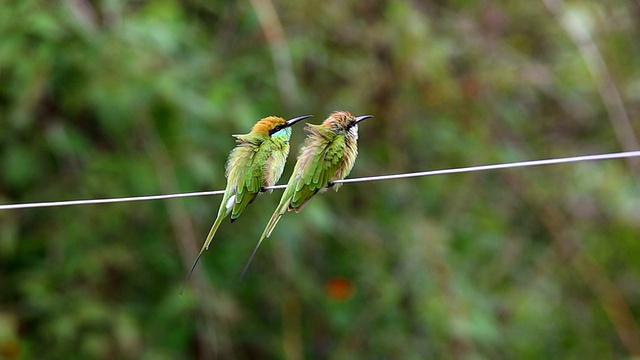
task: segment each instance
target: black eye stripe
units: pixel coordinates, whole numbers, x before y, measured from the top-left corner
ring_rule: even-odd
[[[281,130],[283,127],[282,125],[278,125],[272,129],[269,133],[271,134],[269,135],[272,135]]]

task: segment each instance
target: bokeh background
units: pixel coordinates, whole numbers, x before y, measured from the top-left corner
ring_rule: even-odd
[[[281,194],[262,195],[235,224],[224,222],[182,298],[178,290],[215,216],[221,197],[214,196],[143,202],[0,211],[0,358],[186,359],[191,358],[473,359],[598,358],[639,358],[640,352],[640,162],[630,159],[344,185],[315,198],[301,214],[286,214],[270,239],[264,243],[243,282],[237,278]],[[224,165],[237,133],[247,133],[254,122],[267,115],[293,117],[311,113],[316,124],[336,109],[376,116],[360,126],[360,153],[352,177],[640,149],[640,4],[637,0],[437,1],[242,1],[2,0],[0,20],[0,202],[11,203],[116,197],[224,189]],[[294,127],[291,155],[281,183],[286,182],[305,134],[302,126]]]

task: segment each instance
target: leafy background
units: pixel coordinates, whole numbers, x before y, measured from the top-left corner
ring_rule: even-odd
[[[640,162],[633,160],[608,161],[347,185],[317,197],[302,213],[285,216],[240,283],[237,276],[277,202],[280,193],[260,197],[235,224],[224,223],[183,297],[178,295],[182,281],[213,220],[220,198],[206,197],[130,203],[0,211],[0,357],[11,359],[42,358],[163,359],[188,358],[496,358],[631,358],[640,356]],[[638,149],[640,109],[640,5],[637,1],[548,0],[520,2],[462,1],[335,1],[311,2],[258,0],[236,2],[192,0],[126,1],[57,1],[3,0],[0,21],[0,203],[12,203],[200,191],[224,188],[224,162],[234,143],[231,134],[248,132],[253,123],[266,115],[295,116],[315,113],[315,124],[337,109],[376,115],[360,127],[360,155],[351,177]],[[299,125],[294,130],[291,156],[281,183],[288,177],[305,132]]]

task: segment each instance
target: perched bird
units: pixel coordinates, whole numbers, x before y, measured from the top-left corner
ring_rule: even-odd
[[[225,176],[227,180],[227,184],[216,219],[204,243],[185,280],[181,293],[182,294],[191,275],[204,251],[207,250],[219,226],[224,218],[231,214],[231,222],[235,221],[249,204],[257,197],[258,193],[264,191],[264,187],[275,185],[282,174],[289,151],[289,142],[291,135],[291,126],[302,120],[312,117],[312,114],[287,120],[274,116],[263,118],[254,125],[250,133],[242,135],[234,135],[238,144],[230,153],[226,166]]]
[[[301,211],[313,196],[321,190],[332,187],[337,191],[341,184],[332,184],[336,180],[342,180],[349,174],[354,165],[357,155],[358,123],[374,116],[366,115],[355,117],[347,111],[337,111],[331,114],[321,125],[307,124],[306,130],[308,134],[298,157],[297,162],[278,206],[267,224],[242,273],[241,278],[248,268],[262,241],[269,237],[283,214],[287,211],[295,210],[297,214]]]

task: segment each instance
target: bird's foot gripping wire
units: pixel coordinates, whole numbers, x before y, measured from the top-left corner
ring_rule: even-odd
[[[331,188],[336,184],[332,181],[329,181],[327,184],[327,188],[329,189]]]

